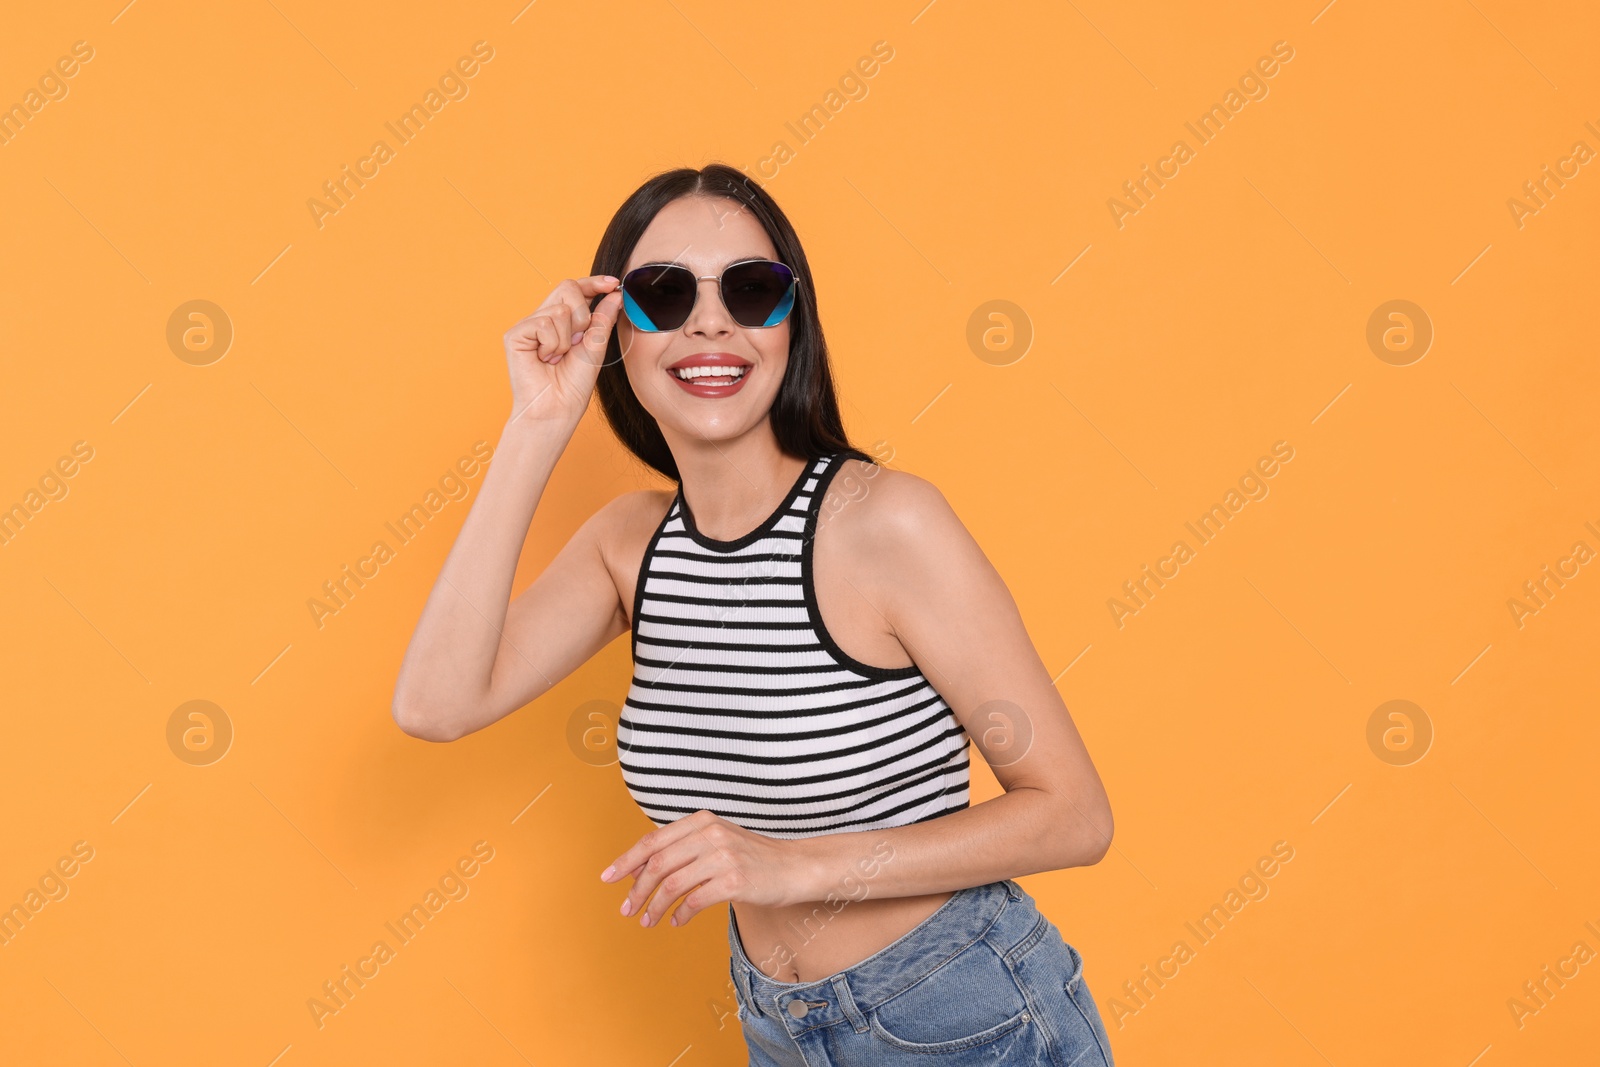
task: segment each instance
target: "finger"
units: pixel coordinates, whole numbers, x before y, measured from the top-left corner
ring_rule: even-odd
[[[621,302],[621,294],[609,293],[601,301],[590,315],[587,326],[581,333],[581,346],[597,359],[603,359],[610,336],[618,318]]]
[[[640,915],[643,925],[649,925],[644,914],[649,900],[665,881],[680,869],[698,859],[701,851],[689,841],[670,846],[654,853],[632,873],[633,882],[621,906],[621,914],[625,916]]]
[[[644,834],[634,845],[615,860],[601,875],[601,880],[608,883],[626,876],[645,863],[651,854],[673,843],[693,831],[699,812],[674,821]]]
[[[538,346],[536,353],[539,359],[547,361],[557,350],[559,346],[559,339],[557,330],[550,318],[544,313],[535,318],[530,326],[530,334],[536,339]]]
[[[611,335],[611,326],[616,325],[616,319],[622,308],[622,293],[606,293],[591,312],[586,309],[587,318],[584,324],[584,343],[605,350],[605,342]]]
[[[580,343],[582,333],[590,324],[592,313],[590,304],[592,299],[596,301],[603,298],[580,298],[568,296],[561,305],[568,315],[568,327],[574,336],[573,345]]]
[[[699,912],[710,906],[731,901],[731,892],[728,888],[719,886],[716,880],[712,879],[702,883],[684,896],[679,906],[670,913],[669,924],[676,927],[685,925]]]
[[[538,341],[533,329],[533,320],[531,316],[529,318],[519,321],[505,334],[505,339],[509,347],[514,351],[536,353],[538,349]]]
[[[678,900],[715,876],[717,867],[714,859],[697,854],[661,878],[652,897],[642,910],[640,916],[640,926],[651,927],[658,925]]]
[[[554,330],[558,343],[555,355],[566,355],[566,351],[572,347],[568,340],[578,324],[573,322],[573,307],[569,304],[563,303],[545,308],[543,313],[550,316],[550,330]]]
[[[620,907],[620,914],[625,917],[634,914],[637,910],[637,905],[632,898],[632,888],[625,897]],[[638,878],[643,874],[644,869],[642,865],[612,876],[617,879],[633,879],[636,886]]]
[[[608,275],[594,275],[572,280],[583,295],[586,301],[602,293],[610,292],[618,283],[618,279]]]
[[[648,926],[659,920],[665,905],[694,887],[697,882],[684,882],[681,872],[701,860],[706,850],[705,843],[691,836],[652,854],[643,864],[622,906],[622,915],[640,914],[641,924]],[[655,903],[647,904],[653,894],[670,893]]]

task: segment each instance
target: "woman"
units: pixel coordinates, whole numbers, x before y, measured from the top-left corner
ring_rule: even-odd
[[[478,730],[536,699],[630,628],[634,677],[617,729],[624,783],[657,828],[620,853],[601,881],[632,884],[619,910],[644,925],[682,925],[710,906],[727,903],[731,975],[752,1064],[1110,1064],[1111,1051],[1077,954],[1013,878],[1098,861],[1110,846],[1112,818],[1105,790],[1002,580],[936,488],[917,476],[883,469],[846,439],[833,389],[813,283],[797,234],[770,196],[732,167],[664,172],[637,189],[610,222],[588,277],[561,281],[536,311],[504,334],[514,402],[493,463],[423,612],[398,677],[393,715],[407,734],[441,742]],[[524,593],[507,604],[518,555],[550,475],[597,388],[609,424],[631,452],[679,486],[620,495],[587,520]],[[981,805],[968,804],[969,735],[1007,792]]]

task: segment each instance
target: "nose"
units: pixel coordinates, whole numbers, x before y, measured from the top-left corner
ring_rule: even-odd
[[[723,304],[720,293],[720,283],[718,278],[698,278],[697,299],[683,328],[686,333],[693,335],[720,336],[730,334],[734,323]],[[709,292],[704,288],[710,286]]]

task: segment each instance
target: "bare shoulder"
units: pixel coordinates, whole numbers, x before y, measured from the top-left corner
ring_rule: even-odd
[[[665,516],[675,494],[673,489],[641,489],[620,494],[599,508],[588,522],[603,554],[609,559],[632,554],[637,565],[646,543]]]
[[[926,547],[969,536],[948,500],[934,483],[913,473],[885,468],[856,458],[843,460],[840,470],[830,483],[821,510],[821,522],[848,533],[848,539],[878,552],[897,553],[916,546]]]
[[[818,576],[832,571],[848,582],[847,593],[834,601],[848,605],[861,598],[875,608],[871,617],[887,625],[898,638],[914,632],[923,618],[957,619],[975,613],[990,613],[1003,609],[1008,592],[994,567],[940,489],[926,478],[851,458],[837,472],[822,503],[816,549]],[[889,653],[879,653],[878,663]]]
[[[831,564],[848,575],[851,585],[886,611],[890,605],[914,605],[928,588],[949,588],[953,573],[975,578],[997,576],[989,560],[941,490],[932,481],[909,472],[893,470],[861,460],[848,459],[831,481],[820,510],[816,552],[824,559],[819,571]]]
[[[676,489],[643,489],[620,494],[601,507],[589,521],[599,552],[616,588],[623,611],[630,624],[638,576],[646,548],[655,531],[661,524],[676,494]]]

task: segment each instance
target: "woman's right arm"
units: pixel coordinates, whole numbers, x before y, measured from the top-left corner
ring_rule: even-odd
[[[555,466],[588,405],[620,303],[612,280],[597,276],[561,282],[538,309],[507,332],[504,338],[512,384],[513,408],[480,489],[425,604],[398,674],[392,705],[393,718],[406,734],[433,741],[448,741],[483,728],[545,693],[627,628],[626,614],[601,554],[601,543],[621,516],[611,504],[585,522],[515,603],[509,601],[516,565],[536,509]],[[590,299],[607,294],[591,314]]]

